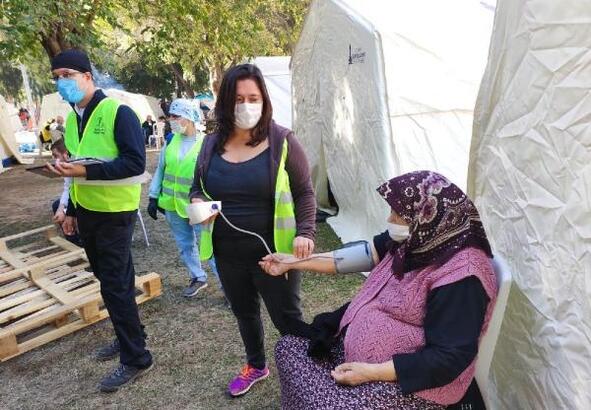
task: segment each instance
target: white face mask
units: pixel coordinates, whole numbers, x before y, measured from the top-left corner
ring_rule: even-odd
[[[182,126],[178,120],[171,120],[170,123],[171,131],[176,134],[176,133],[180,134],[184,134],[185,133],[187,128],[185,124],[185,126]]]
[[[388,223],[388,231],[389,235],[393,240],[397,242],[401,242],[407,239],[410,234],[409,232],[409,228],[408,226],[391,223]]]
[[[262,103],[242,103],[240,104],[236,104],[234,113],[235,117],[235,126],[241,129],[248,130],[254,128],[261,118],[263,105]]]

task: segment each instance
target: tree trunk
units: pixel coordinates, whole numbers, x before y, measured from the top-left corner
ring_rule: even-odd
[[[60,24],[54,31],[49,34],[45,33],[39,33],[41,44],[46,52],[50,60],[64,50],[70,48],[71,46],[65,39],[63,27]]]
[[[189,98],[194,98],[195,94],[190,85],[184,78],[183,74],[183,70],[180,64],[174,63],[169,65],[170,68],[177,82],[177,96],[181,98],[180,92],[181,88]]]
[[[215,99],[219,93],[220,87],[224,72],[224,67],[223,63],[216,62],[208,66],[210,88],[213,94]]]

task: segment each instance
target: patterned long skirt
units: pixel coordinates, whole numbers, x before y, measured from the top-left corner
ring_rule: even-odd
[[[401,409],[416,410],[441,410],[445,407],[413,395],[402,395],[398,383],[386,382],[372,382],[353,387],[340,385],[335,382],[330,373],[335,367],[344,362],[344,350],[342,341],[332,350],[329,358],[322,360],[311,359],[307,354],[309,339],[292,336],[285,336],[277,343],[275,351],[275,358],[281,385],[281,404],[283,410],[363,410]]]

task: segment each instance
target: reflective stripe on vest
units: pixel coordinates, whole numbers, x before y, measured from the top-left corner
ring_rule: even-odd
[[[186,208],[189,203],[189,193],[193,181],[193,177],[198,155],[200,151],[203,141],[203,137],[198,137],[195,143],[182,159],[179,159],[182,142],[182,136],[179,134],[174,134],[173,138],[166,148],[164,174],[161,191],[158,201],[158,205],[166,210],[176,212],[180,217],[187,218]]]
[[[275,251],[283,253],[293,253],[293,240],[296,234],[296,230],[295,207],[289,184],[289,176],[285,168],[288,152],[288,144],[286,138],[283,143],[281,159],[278,170],[275,188],[274,219],[274,239]],[[200,241],[200,259],[205,260],[210,259],[213,255],[213,243],[212,239],[213,223],[202,225]],[[210,201],[212,199],[205,189],[202,177],[200,182],[203,193]]]
[[[76,115],[73,111],[68,114],[64,138],[67,149],[75,158],[90,157],[109,161],[118,157],[119,151],[115,141],[114,132],[115,117],[120,104],[117,100],[107,97],[100,101],[93,111],[85,127],[82,138],[79,137],[78,125]],[[85,184],[78,183],[74,178],[70,190],[70,196],[74,204],[78,204],[87,209],[99,212],[116,212],[136,210],[139,206],[141,191],[141,183],[114,185],[90,185],[87,180]]]

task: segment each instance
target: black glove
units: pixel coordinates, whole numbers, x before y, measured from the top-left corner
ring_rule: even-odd
[[[281,333],[288,334],[309,339],[310,341],[307,352],[309,357],[320,359],[329,357],[332,348],[339,340],[335,336],[339,328],[341,319],[349,305],[349,302],[335,311],[331,312],[322,313],[316,316],[310,325],[305,322],[291,317],[284,317],[285,327]]]
[[[157,216],[158,206],[158,200],[155,198],[149,198],[149,203],[147,209],[148,215],[155,220],[159,219],[158,218]]]

